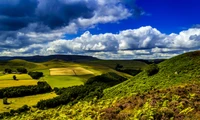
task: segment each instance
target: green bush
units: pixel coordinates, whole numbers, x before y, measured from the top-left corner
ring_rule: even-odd
[[[7,97],[3,98],[3,104],[8,104],[7,99]]]
[[[28,74],[34,79],[38,79],[43,76],[43,73],[41,72],[29,72]]]
[[[159,69],[160,68],[156,65],[158,64],[152,64],[148,65],[145,69],[145,73],[146,72],[148,76],[151,76],[157,73],[158,73]]]
[[[21,68],[17,68],[17,72],[25,74],[28,72],[26,68],[20,67]]]

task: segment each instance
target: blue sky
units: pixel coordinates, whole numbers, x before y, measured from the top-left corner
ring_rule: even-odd
[[[200,0],[117,0],[53,0],[49,1],[45,0],[0,0],[0,56],[21,56],[40,55],[63,54],[69,54],[88,55],[104,59],[140,59],[163,58],[169,58],[182,53],[200,49],[200,17],[199,13],[200,9]]]

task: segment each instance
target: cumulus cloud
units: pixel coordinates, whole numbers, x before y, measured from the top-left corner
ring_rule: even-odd
[[[162,33],[158,30],[149,26],[144,26],[146,27],[141,27],[137,29],[131,29],[122,31],[117,34],[108,33],[102,34],[94,35],[87,31],[79,37],[72,39],[67,40],[67,39],[53,39],[45,43],[48,44],[39,44],[39,43],[28,46],[30,47],[25,47],[18,49],[19,53],[34,54],[43,54],[47,55],[52,54],[72,54],[93,55],[91,56],[107,59],[130,59],[153,58],[166,58],[174,56],[187,51],[200,49],[199,41],[200,29],[194,28],[189,29],[184,31],[182,31],[178,34],[173,33],[168,35]],[[41,34],[41,39],[49,38],[45,34]],[[34,39],[35,35],[29,35],[30,38]]]
[[[62,39],[65,35],[70,34],[76,34],[79,30],[88,28],[93,27],[101,23],[117,22],[120,20],[126,19],[140,11],[133,11],[138,8],[135,6],[130,9],[127,8],[126,4],[129,3],[119,0],[59,0],[49,0],[51,1],[45,0],[0,0],[0,47],[3,49],[17,49],[27,47],[33,44],[46,44],[50,42],[55,40]],[[98,49],[101,50],[105,47],[100,43],[93,46],[85,46],[84,49],[93,51]],[[77,46],[73,49],[82,49]],[[132,4],[136,4],[133,1]]]
[[[96,57],[107,59],[130,59],[153,58],[166,58],[185,52],[192,50],[196,50],[200,48],[200,32],[199,25],[195,25],[190,29],[182,31],[178,34],[175,33],[167,34],[162,33],[158,30],[150,26],[144,26],[137,29],[131,29],[120,31],[116,34],[111,33],[99,34],[94,35],[87,31],[78,37],[71,39],[66,39],[67,34],[75,34],[80,30],[84,30],[87,28],[94,27],[99,24],[102,24],[116,22],[135,16],[136,17],[146,13],[136,5],[134,0],[53,0],[49,1],[45,0],[0,0],[0,56],[9,55],[35,55],[64,54],[75,54],[90,55]]]
[[[158,30],[149,26],[145,26],[137,29],[132,29],[120,31],[118,34],[109,33],[94,35],[87,31],[80,36],[73,39],[66,39],[60,38],[62,32],[54,32],[49,32],[49,34],[43,33],[41,32],[40,34],[33,32],[29,32],[25,34],[20,32],[14,36],[17,39],[21,39],[25,38],[26,42],[21,40],[21,44],[17,43],[18,41],[8,37],[3,43],[0,43],[0,46],[5,46],[1,48],[12,47],[13,48],[8,50],[2,49],[1,55],[15,53],[19,55],[21,54],[34,55],[40,54],[44,55],[55,54],[74,54],[91,55],[95,57],[103,58],[108,59],[130,59],[153,58],[166,58],[171,57],[178,54],[192,50],[196,50],[200,48],[200,29],[196,28],[191,28],[187,30],[182,31],[178,34],[172,33],[168,35],[162,33]],[[35,42],[33,45],[30,40],[34,40]]]

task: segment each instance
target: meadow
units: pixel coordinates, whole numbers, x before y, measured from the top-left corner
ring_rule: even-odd
[[[27,62],[29,61],[19,60],[13,60],[9,61],[0,63],[0,65],[2,72],[0,72],[0,89],[8,87],[20,86],[37,85],[38,80],[39,81],[45,81],[50,85],[52,89],[56,87],[59,88],[83,85],[86,83],[89,78],[109,72],[113,72],[127,78],[131,78],[132,76],[125,73],[120,72],[116,71],[108,65],[110,65],[111,63],[110,62],[108,62],[104,65],[98,63],[88,62],[77,63],[71,62],[67,62],[60,60],[53,60],[41,63]],[[53,92],[50,93],[40,94],[28,96],[13,98],[8,98],[8,105],[4,105],[2,99],[0,99],[0,113],[4,112],[8,112],[12,109],[17,109],[21,107],[26,104],[27,105],[31,107],[31,106],[35,105],[41,100],[52,98],[58,96]],[[35,71],[42,72],[44,76],[37,80],[32,79],[28,74],[7,74],[3,74],[3,70],[6,68],[11,68],[14,72],[18,67],[22,67],[27,68],[28,71]],[[17,80],[13,80],[14,75],[16,76]],[[115,65],[115,63],[112,63],[112,64],[113,68]],[[125,60],[124,64],[127,64]]]
[[[25,74],[4,74],[6,75],[2,74],[1,73],[0,80],[0,88],[11,87],[15,86],[19,86],[26,85],[24,86],[31,85],[35,85],[37,84],[37,80],[33,80],[29,75]],[[18,80],[13,80],[13,75],[15,75],[17,79]]]
[[[3,112],[8,112],[12,109],[16,109],[23,106],[24,105],[32,106],[37,104],[37,102],[43,99],[43,100],[55,97],[57,96],[54,92],[50,92],[52,93],[41,94],[29,96],[14,98],[8,98],[8,101],[9,105],[5,105],[4,106],[3,101],[4,100],[0,99],[0,113]]]

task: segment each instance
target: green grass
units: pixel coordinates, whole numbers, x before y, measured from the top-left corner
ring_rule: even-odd
[[[90,71],[94,73],[94,75],[89,75],[69,76],[65,75],[61,76],[51,76],[49,72],[49,69],[37,70],[34,71],[43,72],[44,75],[45,76],[40,79],[42,80],[46,80],[51,86],[52,87],[67,87],[71,86],[80,85],[84,84],[87,80],[88,79],[91,77],[98,75],[100,75],[104,73],[111,72],[115,72],[122,76],[129,78],[133,76],[124,73],[118,72],[110,68],[104,66],[98,65],[97,66],[93,65],[77,64],[71,63],[73,64],[69,63],[65,63],[68,65],[65,67],[83,67],[85,69]],[[58,69],[60,67],[59,65]],[[53,67],[55,67],[54,65]]]
[[[39,81],[35,80],[0,80],[0,89],[3,88],[7,87],[22,86],[23,85],[24,86],[33,85],[37,85],[37,82]]]
[[[7,74],[0,76],[0,80],[13,80],[13,75],[15,75],[18,80],[32,80],[32,78],[27,74]]]
[[[55,97],[57,96],[56,94],[52,92],[52,93],[41,94],[30,96],[23,97],[13,98],[8,98],[8,103],[10,103],[9,105],[5,105],[4,106],[3,101],[4,100],[0,99],[0,113],[5,112],[9,112],[11,108],[12,109],[16,109],[21,107],[26,104],[26,105],[31,106],[35,105],[36,103],[42,99],[46,99]]]
[[[115,69],[116,65],[118,64],[123,65],[123,68],[128,69],[143,69],[147,64],[143,62],[139,61],[129,60],[99,60],[95,61],[87,62],[87,63],[92,65],[92,64],[96,65],[100,65],[105,66],[110,68]]]
[[[36,71],[43,72],[44,76],[45,77],[40,78],[40,80],[46,80],[50,86],[54,88],[55,87],[59,87],[59,88],[63,87],[67,87],[71,86],[80,85],[84,84],[84,81],[87,81],[85,80],[93,75],[78,76],[53,76],[49,75],[49,70],[47,69],[43,70],[38,70]]]
[[[5,61],[1,61],[0,64],[0,70],[2,70],[2,71],[7,68],[10,68],[14,71],[16,71],[17,68],[22,67],[23,67],[29,70],[38,69],[43,69],[47,67],[43,65],[44,64],[38,63],[28,62],[28,61],[17,59],[13,59],[15,60]]]
[[[159,68],[159,72],[156,74],[152,76],[146,76],[148,75],[144,71],[129,80],[115,86],[111,88],[106,89],[104,92],[104,98],[112,98],[117,96],[120,97],[128,96],[139,92],[145,92],[156,88],[157,89],[161,89],[170,87],[176,85],[178,85],[186,83],[191,83],[194,81],[199,81],[200,73],[200,65],[199,67],[200,59],[200,51],[195,51],[197,52],[192,52],[180,55],[176,57],[174,57],[159,64],[158,63]]]

